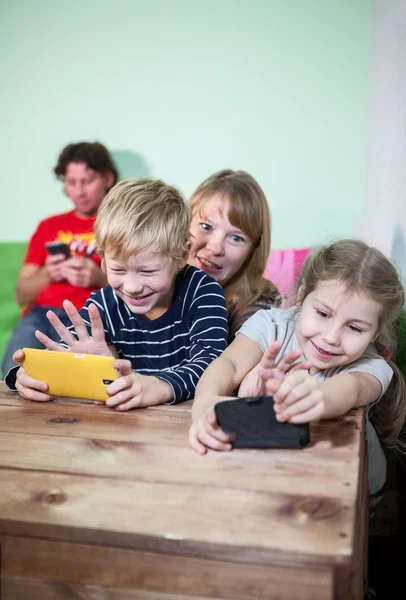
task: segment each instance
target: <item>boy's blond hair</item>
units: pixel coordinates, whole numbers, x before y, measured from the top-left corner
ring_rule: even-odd
[[[112,188],[100,205],[95,224],[95,231],[97,250],[102,259],[107,252],[113,259],[122,260],[140,252],[151,249],[171,258],[176,262],[186,258],[190,233],[190,209],[179,190],[161,181],[147,178],[123,180]]]

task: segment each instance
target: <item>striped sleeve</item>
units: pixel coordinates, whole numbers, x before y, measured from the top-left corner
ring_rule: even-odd
[[[188,320],[190,340],[190,350],[188,362],[177,368],[157,373],[156,376],[168,382],[173,389],[174,399],[170,404],[187,400],[194,397],[195,388],[201,376],[210,363],[222,353],[227,346],[228,330],[227,314],[223,290],[219,284],[209,277],[197,271],[193,277],[198,280],[197,286],[193,278],[185,295],[183,310],[183,318]]]

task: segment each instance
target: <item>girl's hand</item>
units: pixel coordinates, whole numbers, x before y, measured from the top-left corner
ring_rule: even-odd
[[[16,388],[18,392],[23,398],[34,401],[48,401],[53,400],[53,397],[45,392],[49,389],[47,383],[35,379],[27,375],[24,369],[21,365],[24,358],[24,354],[23,350],[18,350],[13,354],[13,359],[16,363],[20,364],[20,368],[18,369],[16,383]]]
[[[88,311],[91,324],[91,336],[88,331],[83,319],[78,311],[73,304],[68,300],[64,300],[63,306],[74,327],[78,340],[60,320],[53,311],[48,311],[46,315],[51,324],[68,347],[67,349],[63,346],[52,340],[48,336],[37,330],[35,333],[36,338],[49,350],[87,354],[93,354],[105,356],[112,356],[113,354],[105,340],[104,327],[97,307],[92,303],[88,306]]]
[[[259,364],[250,371],[244,378],[239,388],[238,397],[250,397],[272,394],[277,390],[287,374],[296,370],[307,370],[311,367],[311,363],[304,361],[297,363],[302,354],[301,349],[296,349],[285,355],[276,364],[276,360],[281,348],[280,342],[274,342],[269,347],[264,354]]]
[[[265,389],[268,394],[274,395],[287,375],[297,371],[308,371],[312,366],[309,361],[305,361],[297,362],[302,355],[301,349],[296,349],[282,356],[276,364],[276,359],[280,351],[281,346],[280,342],[273,342],[265,352],[261,360],[259,372],[260,376],[264,382]]]
[[[288,421],[295,424],[310,422],[319,420],[322,416],[325,410],[325,397],[320,383],[303,370],[299,370],[292,373],[284,379],[274,394],[274,408],[278,422]]]
[[[165,381],[153,376],[142,375],[133,371],[129,360],[119,359],[112,364],[119,371],[120,377],[105,389],[110,397],[106,400],[106,405],[121,411],[157,405],[169,401],[173,398],[173,391],[170,385]]]
[[[205,401],[206,407],[204,411],[195,417],[189,429],[189,442],[192,448],[197,452],[202,455],[206,453],[208,448],[219,451],[230,451],[232,447],[233,436],[224,432],[217,423],[214,407],[217,402],[227,400],[231,400],[236,398],[213,398],[212,402],[209,407]]]
[[[266,395],[266,388],[264,380],[261,374],[262,366],[259,362],[251,371],[249,371],[242,381],[238,389],[238,398],[248,397],[261,396]]]

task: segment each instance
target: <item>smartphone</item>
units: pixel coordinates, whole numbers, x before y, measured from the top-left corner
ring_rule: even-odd
[[[37,349],[23,348],[24,356],[23,367],[29,376],[47,383],[49,387],[49,395],[72,397],[99,401],[103,402],[107,400],[106,387],[119,377],[113,366],[114,357],[102,356],[87,354],[78,354],[67,352],[61,352]]]
[[[258,396],[221,402],[215,405],[215,411],[218,424],[227,433],[235,435],[235,439],[232,443],[233,448],[302,448],[310,442],[310,429],[309,424],[301,424],[281,423],[277,421],[273,406],[274,401],[272,396]]]
[[[45,246],[50,254],[53,255],[62,254],[66,257],[64,258],[69,258],[71,255],[70,249],[68,245],[66,243],[58,241],[53,241],[55,242],[49,242],[45,243]]]

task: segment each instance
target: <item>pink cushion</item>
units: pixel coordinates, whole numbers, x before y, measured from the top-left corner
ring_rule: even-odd
[[[278,288],[284,298],[292,294],[295,289],[296,285],[302,266],[310,252],[311,248],[297,249],[275,250],[270,253],[264,274],[265,278],[272,281]]]

